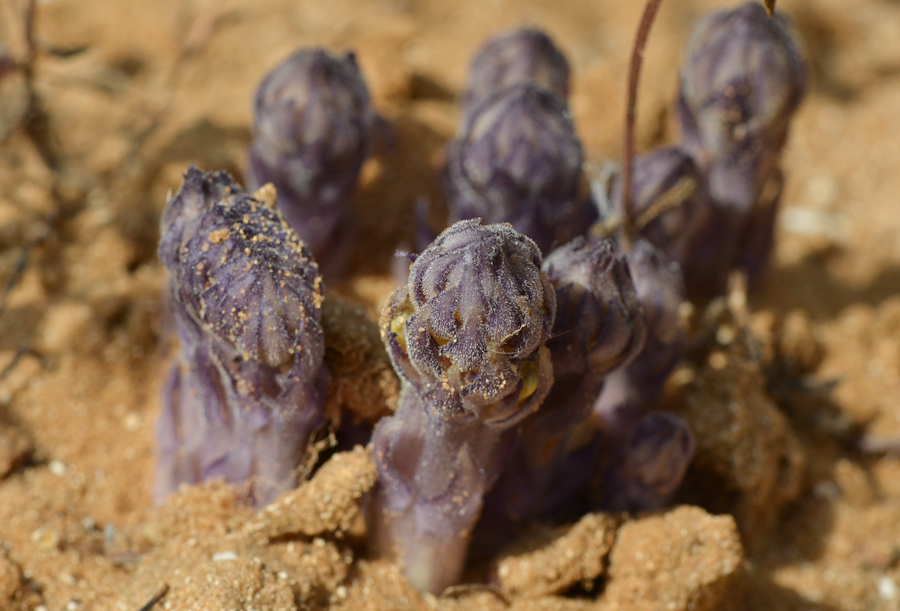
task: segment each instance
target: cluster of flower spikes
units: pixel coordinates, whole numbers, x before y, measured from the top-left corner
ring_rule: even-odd
[[[638,294],[625,259],[612,239],[590,240],[579,237],[549,254],[544,261],[543,268],[556,293],[557,314],[547,346],[550,350],[554,382],[540,409],[523,422],[517,444],[498,482],[486,499],[484,514],[477,533],[480,554],[490,554],[522,524],[534,519],[551,517],[566,507],[592,476],[597,463],[600,439],[595,430],[585,435],[595,402],[609,373],[632,361],[644,346],[647,329]]]
[[[673,416],[671,443],[662,443],[658,426],[655,445],[638,445],[637,426],[657,402],[664,380],[680,358],[685,343],[677,312],[685,295],[679,270],[643,239],[627,257],[612,240],[568,240],[586,228],[585,219],[596,212],[591,201],[570,199],[580,178],[581,154],[574,132],[535,129],[532,124],[553,125],[547,117],[568,117],[560,103],[568,91],[568,65],[547,36],[534,30],[521,30],[489,40],[473,62],[464,99],[464,124],[458,139],[451,147],[446,175],[449,209],[461,217],[481,215],[494,220],[507,220],[546,249],[563,244],[547,257],[548,272],[560,303],[573,303],[578,315],[559,316],[550,342],[555,382],[541,409],[523,422],[522,434],[501,477],[486,501],[477,539],[489,553],[517,525],[534,518],[549,518],[567,506],[601,464],[609,474],[603,496],[603,506],[619,506],[626,497],[628,508],[636,510],[664,505],[680,483],[693,453],[693,441],[685,424]],[[676,172],[697,171],[691,158],[674,149],[656,162],[668,170],[655,185],[646,179],[647,187],[689,195],[670,215],[647,218],[647,233],[678,233],[682,239],[665,254],[677,257],[702,244],[696,234],[705,209],[694,193],[699,179],[684,181]],[[640,416],[626,426],[610,427],[604,411],[623,412],[610,404],[616,393],[608,393],[598,416],[595,406],[607,376],[631,381],[645,381],[646,389],[628,401]],[[510,184],[539,184],[576,207],[567,207],[552,197],[530,198],[532,192],[508,188]],[[555,103],[564,113],[537,113],[524,108],[528,94]],[[672,474],[670,480],[639,496],[622,490],[646,489],[640,482],[658,481],[664,471]],[[485,194],[500,191],[505,208],[484,206]],[[630,447],[642,451],[641,468],[624,460]],[[511,182],[509,168],[514,168],[525,178]],[[591,209],[587,214],[571,212],[584,204]],[[489,177],[480,184],[465,175]],[[573,224],[547,222],[553,219],[565,218]],[[505,210],[514,212],[491,217],[492,211]],[[571,144],[572,154],[558,154]],[[585,333],[592,326],[604,334]]]
[[[694,300],[722,294],[732,269],[745,269],[751,282],[759,279],[770,252],[782,176],[777,166],[790,119],[804,94],[804,71],[799,51],[787,21],[779,15],[769,16],[761,4],[752,1],[733,10],[714,13],[701,20],[692,33],[681,75],[679,115],[683,138],[682,146],[659,149],[637,157],[632,177],[632,199],[625,204],[620,179],[611,191],[620,215],[630,221],[638,240],[628,259],[648,321],[648,343],[635,361],[609,375],[594,408],[594,423],[605,437],[608,456],[600,505],[611,510],[642,510],[658,508],[669,500],[683,477],[695,447],[687,425],[671,414],[652,413],[665,381],[684,351],[684,336],[678,324],[678,306],[685,293]]]
[[[634,512],[657,509],[667,505],[682,482],[694,452],[694,439],[686,424],[675,415],[656,411],[664,382],[682,357],[686,341],[679,310],[685,296],[679,268],[643,238],[626,254],[614,238],[578,238],[547,255],[544,268],[557,293],[558,312],[549,346],[555,381],[541,408],[523,422],[521,436],[498,482],[486,500],[483,518],[477,532],[480,555],[491,555],[522,525],[533,519],[570,519],[585,506],[586,484],[594,483],[593,504],[599,509]]]
[[[759,2],[751,1],[735,9],[711,13],[696,25],[689,40],[681,72],[677,115],[682,137],[680,145],[639,155],[635,161],[628,215],[635,221],[637,231],[681,265],[689,297],[695,301],[723,294],[731,270],[744,269],[752,286],[760,279],[770,255],[783,178],[778,165],[790,123],[805,92],[805,68],[791,23],[779,13],[770,16]],[[622,214],[621,184],[613,188],[613,202]]]
[[[275,193],[270,186],[249,196],[225,173],[205,173],[191,166],[178,193],[169,200],[162,220],[159,256],[168,270],[167,301],[180,343],[163,390],[161,416],[157,426],[159,456],[154,493],[160,501],[182,484],[220,477],[243,488],[250,501],[260,507],[294,484],[294,470],[301,460],[312,432],[322,424],[325,381],[322,365],[324,344],[320,320],[322,289],[318,269],[304,245],[274,206]]]
[[[597,213],[582,191],[582,153],[567,110],[568,66],[554,45],[541,32],[522,30],[493,39],[473,62],[460,134],[450,148],[445,176],[451,220],[457,221],[414,261],[408,281],[385,306],[381,324],[384,341],[403,386],[396,414],[378,424],[372,440],[379,481],[369,500],[370,530],[377,548],[401,558],[410,581],[419,589],[436,593],[459,580],[474,528],[499,516],[511,522],[549,516],[567,503],[599,464],[604,474],[600,506],[614,510],[654,509],[667,503],[683,477],[695,446],[689,430],[676,416],[654,411],[664,381],[681,356],[685,341],[677,310],[685,296],[720,293],[729,270],[740,266],[757,275],[769,250],[780,181],[777,160],[804,84],[799,55],[784,23],[749,5],[705,19],[695,32],[682,76],[679,112],[684,142],[637,158],[628,213],[639,239],[577,239]],[[178,484],[221,475],[233,482],[250,481],[253,500],[262,504],[291,482],[291,471],[322,414],[322,341],[318,323],[321,295],[315,263],[266,196],[248,197],[225,176],[191,171],[165,214],[160,255],[171,272],[169,298],[182,346],[164,391],[157,493],[164,496]],[[302,51],[266,78],[257,97],[256,139],[251,150],[250,184],[271,181],[280,186],[284,216],[323,253],[336,253],[348,222],[342,207],[369,149],[375,116],[352,56],[337,58],[320,51]],[[621,210],[623,198],[615,184],[611,199]],[[543,271],[541,251],[562,245],[547,256]],[[481,218],[513,225],[482,225]]]
[[[565,58],[546,34],[534,29],[520,29],[492,38],[477,54],[470,68],[468,87],[463,97],[463,121],[456,137],[448,147],[444,181],[450,222],[479,217],[488,223],[508,222],[517,230],[533,239],[544,253],[582,234],[598,215],[590,199],[582,171],[583,153],[567,105],[569,68]]]
[[[659,509],[668,504],[683,480],[695,449],[694,439],[686,423],[675,415],[656,411],[665,381],[683,357],[686,344],[686,336],[680,316],[680,307],[685,297],[682,275],[678,265],[645,239],[639,239],[625,257],[633,280],[647,330],[646,340],[636,358],[608,374],[594,405],[589,427],[597,430],[603,457],[601,464],[604,473],[598,501],[601,508],[616,511],[645,511]]]
[[[764,270],[772,247],[774,228],[783,179],[778,165],[790,122],[804,96],[806,76],[802,55],[792,26],[782,14],[769,15],[758,2],[750,2],[733,10],[713,13],[698,23],[691,35],[680,80],[678,115],[684,150],[694,158],[705,178],[711,207],[716,218],[716,228],[728,240],[721,254],[730,246],[733,250],[728,261],[732,268],[746,269],[752,286]],[[720,283],[712,290],[721,290],[724,280],[721,275],[710,280]]]
[[[256,94],[254,108],[254,139],[250,148],[246,181],[251,190],[271,182],[279,193],[278,205],[288,222],[310,249],[328,277],[340,276],[345,267],[356,224],[345,206],[356,185],[362,165],[372,148],[373,134],[382,121],[372,108],[369,93],[353,54],[335,55],[321,49],[305,49],[296,53],[274,68],[263,81]]]
[[[544,265],[560,305],[549,346],[555,381],[540,410],[525,418],[497,482],[485,500],[477,531],[478,553],[491,553],[520,525],[534,518],[553,518],[566,510],[598,468],[606,471],[602,506],[638,510],[665,505],[682,480],[693,453],[693,439],[685,424],[674,416],[651,414],[666,378],[681,356],[685,340],[678,313],[685,294],[679,269],[644,239],[626,257],[614,239],[575,238],[549,254]],[[472,134],[472,146],[461,136],[451,147],[447,171],[450,210],[458,212],[472,202],[468,216],[488,215],[491,220],[505,220],[546,248],[557,244],[563,234],[547,231],[555,225],[543,221],[570,210],[551,197],[533,198],[530,191],[512,190],[509,167],[518,170],[521,183],[535,177],[559,195],[559,184],[575,185],[580,178],[581,151],[559,96],[568,90],[568,68],[564,59],[544,34],[531,30],[521,30],[492,39],[474,60],[465,97],[464,133]],[[489,193],[482,184],[477,190],[463,173],[507,179],[486,181],[487,186],[500,192],[506,208],[520,214],[492,217],[490,208],[457,196],[462,192]],[[624,379],[629,384],[646,381],[646,387],[620,407],[615,392],[599,402],[606,376]],[[628,408],[638,417],[618,427],[609,426],[606,410],[618,416]],[[538,98],[563,112],[535,113],[523,102]],[[674,230],[672,216],[650,220],[651,230]],[[564,118],[570,132],[540,130],[533,126],[559,125]],[[692,160],[683,154],[674,159],[694,168]],[[569,182],[541,178],[562,176],[576,177]],[[571,144],[574,154],[555,154]],[[578,233],[573,226],[567,238]],[[581,220],[578,231],[588,228]],[[683,205],[677,211],[694,210]],[[673,187],[665,182],[654,187]]]
[[[457,222],[441,234],[412,264],[407,286],[400,287],[384,308],[381,321],[382,336],[402,385],[397,411],[377,424],[372,442],[379,481],[370,499],[369,522],[376,549],[400,559],[410,582],[419,589],[437,594],[459,580],[485,494],[493,487],[516,442],[520,423],[540,406],[553,381],[550,351],[546,346],[557,310],[554,290],[541,268],[542,256],[535,243],[506,224],[482,225],[479,218]]]

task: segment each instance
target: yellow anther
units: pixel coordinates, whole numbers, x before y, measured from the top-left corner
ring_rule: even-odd
[[[395,334],[397,343],[405,353],[407,350],[407,346],[405,333],[406,315],[402,313],[393,318],[390,323],[390,331]]]
[[[395,334],[397,343],[404,352],[407,352],[406,329],[406,324],[410,315],[415,312],[409,300],[405,300],[396,311],[395,316],[391,319],[389,327],[391,332]]]
[[[539,365],[533,361],[527,361],[522,364],[522,372],[523,386],[518,400],[520,404],[530,397],[537,390],[539,383]]]

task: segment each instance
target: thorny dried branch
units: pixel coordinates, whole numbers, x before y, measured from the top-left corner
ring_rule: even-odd
[[[25,271],[32,251],[36,247],[47,238],[49,232],[42,232],[22,247],[19,257],[6,284],[0,297],[0,318],[5,314],[8,305],[9,296],[17,285]]]
[[[13,74],[21,75],[25,94],[24,106],[20,112],[13,112],[11,117],[9,113],[0,120],[0,140],[14,129],[23,123],[27,124],[35,115],[36,97],[33,87],[33,64],[35,53],[35,46],[33,33],[35,0],[28,0],[24,3],[7,0],[0,0],[0,81]]]
[[[139,611],[150,611],[168,592],[170,588],[169,584],[164,584],[162,588],[143,606],[141,608]]]
[[[163,102],[156,110],[151,112],[150,122],[135,137],[126,161],[133,161],[138,157],[143,146],[163,122],[165,117],[171,112],[176,86],[182,75],[187,61],[196,55],[209,41],[222,15],[221,2],[217,0],[210,0],[201,6],[182,42],[180,51],[174,63],[170,68],[165,78],[163,88],[168,93]]]
[[[3,381],[15,368],[24,356],[32,352],[31,346],[26,345],[26,346],[19,348],[9,363],[0,372],[0,381]]]

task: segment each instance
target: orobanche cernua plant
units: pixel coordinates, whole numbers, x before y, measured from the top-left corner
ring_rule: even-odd
[[[379,118],[373,110],[367,87],[352,53],[336,55],[321,49],[305,49],[294,54],[271,71],[257,90],[254,106],[254,139],[249,152],[250,162],[247,173],[248,186],[251,190],[271,182],[278,190],[278,205],[290,225],[307,245],[328,274],[342,272],[352,235],[353,223],[346,209],[347,200],[355,188],[360,170],[372,147],[372,135]]]
[[[493,486],[516,439],[520,422],[539,407],[553,382],[549,349],[544,345],[550,336],[556,308],[554,291],[541,268],[542,256],[535,243],[506,224],[482,225],[479,219],[458,222],[442,233],[412,264],[408,285],[399,288],[384,308],[381,324],[383,339],[403,385],[396,413],[378,423],[371,443],[380,481],[370,500],[369,524],[376,548],[399,559],[411,584],[420,590],[437,593],[460,580],[473,528],[480,514],[484,495]]]
[[[445,190],[451,222],[472,218],[481,218],[487,223],[508,222],[518,231],[531,237],[544,252],[577,236],[596,218],[596,211],[589,201],[582,172],[583,153],[565,102],[546,90],[532,83],[525,83],[498,90],[487,96],[468,112],[456,139],[449,145],[445,179]]]
[[[488,497],[485,508],[485,536],[500,537],[504,532],[534,518],[547,518],[571,500],[572,495],[583,488],[598,457],[594,443],[573,444],[573,438],[591,414],[593,404],[601,390],[607,374],[631,361],[644,345],[645,325],[638,296],[626,263],[611,239],[594,241],[578,238],[549,254],[542,266],[556,292],[557,314],[547,346],[550,350],[554,380],[550,392],[538,411],[525,420],[514,451],[499,481]]]
[[[566,58],[546,33],[534,28],[520,28],[494,37],[484,44],[474,57],[469,70],[466,89],[462,96],[463,110],[467,113],[492,93],[515,85],[533,83],[564,101],[568,101],[570,69]]]
[[[486,223],[509,222],[518,231],[532,238],[545,253],[581,234],[598,216],[589,198],[582,170],[583,152],[568,110],[569,68],[567,60],[546,34],[538,30],[523,28],[496,37],[487,42],[476,55],[469,72],[467,88],[463,98],[463,121],[457,135],[448,148],[444,182],[450,222],[481,217]]]
[[[443,175],[450,225],[413,259],[407,280],[385,303],[379,323],[382,339],[402,386],[395,413],[377,423],[369,444],[379,479],[366,498],[367,531],[373,551],[397,559],[414,588],[437,595],[462,579],[468,554],[492,555],[532,521],[569,521],[585,511],[650,512],[671,504],[699,444],[683,419],[660,410],[666,381],[686,354],[685,301],[719,296],[734,269],[756,280],[768,259],[782,183],[779,161],[790,123],[804,92],[805,69],[787,19],[754,2],[705,17],[691,34],[680,75],[677,117],[682,141],[636,156],[634,143],[637,84],[644,47],[660,0],[648,0],[638,31],[629,78],[622,170],[588,190],[583,172],[584,154],[567,106],[570,70],[564,55],[545,33],[530,27],[509,31],[487,41],[473,60],[462,102],[462,124],[448,151]],[[168,302],[181,345],[163,392],[156,496],[163,498],[180,484],[220,477],[241,486],[259,507],[295,483],[297,466],[314,430],[324,423],[324,343],[320,322],[322,287],[313,253],[338,270],[353,226],[345,207],[379,122],[354,57],[310,49],[291,56],[267,77],[258,91],[248,182],[259,191],[248,195],[224,173],[207,174],[192,167],[164,213],[159,255],[169,271]]]
[[[323,423],[324,375],[322,364],[324,345],[320,321],[322,287],[317,267],[308,250],[274,206],[275,191],[270,186],[253,195],[245,193],[225,172],[205,173],[193,167],[187,171],[182,187],[169,201],[163,216],[159,254],[169,273],[167,299],[180,344],[162,395],[163,411],[157,427],[159,454],[155,495],[161,500],[181,485],[221,477],[242,487],[256,505],[266,504],[294,483],[294,473],[314,429]]]
[[[675,415],[655,412],[666,380],[683,357],[687,339],[680,315],[680,307],[684,300],[683,279],[677,263],[668,259],[645,239],[639,239],[627,255],[627,263],[633,279],[647,329],[646,341],[636,358],[610,374],[594,404],[592,422],[598,429],[603,451],[612,458],[607,468],[600,503],[603,508],[612,510],[644,511],[658,509],[666,505],[681,483],[694,451],[693,436],[685,423]]]
[[[626,260],[642,312],[642,319],[647,328],[646,340],[636,358],[608,375],[594,410],[603,422],[603,427],[614,437],[623,437],[635,422],[655,405],[667,376],[682,358],[687,339],[679,311],[684,299],[684,286],[678,264],[668,259],[646,240],[640,239],[628,254]]]
[[[708,277],[709,293],[722,292],[729,268],[741,268],[747,271],[751,283],[758,279],[765,267],[772,246],[774,226],[783,180],[778,165],[790,123],[805,93],[805,68],[793,28],[779,12],[770,17],[758,2],[749,2],[733,10],[714,13],[699,21],[691,35],[681,73],[678,117],[684,150],[693,156],[706,178],[710,204],[716,216],[714,232],[719,234],[722,271]]]
[[[679,145],[634,157],[633,124],[639,62],[659,0],[649,1],[642,21],[632,61],[623,172],[612,189],[612,217],[624,217],[627,233],[644,237],[681,265],[689,298],[706,299],[724,293],[730,271],[743,270],[752,284],[758,281],[765,269],[772,248],[774,228],[783,180],[778,165],[789,127],[805,91],[805,68],[793,28],[783,14],[770,12],[755,0],[733,9],[710,14],[696,25],[684,55],[676,114],[682,137]],[[603,221],[609,225],[609,213],[605,209]]]

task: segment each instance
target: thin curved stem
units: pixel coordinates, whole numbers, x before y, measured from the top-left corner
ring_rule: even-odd
[[[631,208],[633,164],[635,152],[635,132],[638,83],[643,56],[651,27],[662,0],[648,0],[643,13],[636,36],[630,62],[628,86],[627,91],[622,175],[623,185],[623,217],[622,221],[626,244],[629,249],[633,239],[635,228]]]

